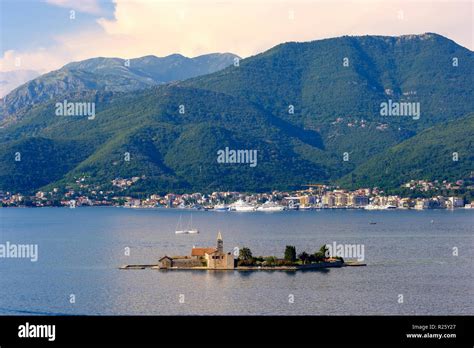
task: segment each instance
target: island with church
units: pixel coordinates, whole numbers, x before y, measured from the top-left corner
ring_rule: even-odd
[[[296,248],[293,246],[286,246],[284,256],[284,258],[278,258],[274,256],[258,257],[254,257],[250,249],[246,247],[232,252],[228,252],[224,251],[224,244],[222,236],[218,231],[216,247],[192,247],[190,255],[180,256],[171,256],[165,255],[160,258],[157,264],[139,265],[124,265],[119,269],[143,269],[148,268],[160,270],[206,270],[249,271],[267,270],[278,271],[290,271],[337,267],[352,266],[365,266],[366,264],[355,262],[345,262],[342,257],[326,257],[327,246],[323,245],[319,250],[313,254],[309,254],[305,252],[296,255]]]

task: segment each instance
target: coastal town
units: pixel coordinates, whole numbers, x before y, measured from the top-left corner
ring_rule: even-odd
[[[52,207],[111,206],[129,208],[166,208],[248,212],[259,211],[306,210],[321,209],[356,209],[379,210],[402,209],[443,209],[474,208],[474,201],[471,197],[474,190],[474,179],[451,182],[446,181],[440,182],[436,181],[414,180],[402,185],[401,189],[404,194],[389,194],[378,188],[362,188],[355,190],[347,190],[342,188],[320,184],[307,184],[301,190],[285,191],[276,191],[263,193],[223,192],[199,193],[168,193],[164,194],[136,195],[129,192],[130,188],[145,177],[134,177],[127,179],[119,178],[112,181],[108,189],[87,183],[87,178],[81,178],[76,181],[76,185],[64,189],[54,188],[48,191],[38,191],[32,196],[0,191],[0,207]]]

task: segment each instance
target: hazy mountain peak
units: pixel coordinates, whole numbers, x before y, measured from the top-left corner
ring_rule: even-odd
[[[164,57],[157,57],[152,55],[131,59],[96,57],[76,62],[72,62],[57,70],[41,76],[17,88],[5,96],[1,110],[3,117],[9,123],[13,122],[32,106],[57,96],[93,91],[125,92],[143,89],[151,86],[189,78],[211,73],[222,69],[232,64],[235,54],[214,54],[192,58],[187,58],[180,54],[174,54]]]

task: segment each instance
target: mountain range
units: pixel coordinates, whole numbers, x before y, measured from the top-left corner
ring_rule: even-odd
[[[16,89],[3,99],[4,115],[0,132],[0,190],[25,192],[69,185],[82,177],[90,184],[106,188],[114,178],[142,177],[127,192],[136,195],[155,192],[232,190],[245,191],[262,191],[297,188],[309,183],[333,183],[342,185],[394,188],[411,179],[458,179],[470,177],[473,161],[474,53],[439,34],[427,33],[423,35],[342,37],[301,43],[291,42],[278,45],[263,53],[242,60],[231,54],[214,56],[218,60],[202,60],[200,69],[175,69],[175,60],[159,65],[154,58],[143,57],[127,66],[123,60],[99,58],[69,64],[57,71],[40,77]],[[95,103],[95,118],[56,116],[55,103],[64,101]],[[257,151],[257,165],[217,162],[217,152],[225,148]],[[419,107],[419,116],[398,114],[382,115],[381,104],[390,103]],[[16,153],[21,153],[21,161],[14,161]],[[458,160],[453,161],[453,151],[459,154]]]
[[[53,99],[60,96],[75,95],[86,92],[131,92],[156,85],[185,79],[214,72],[231,65],[238,56],[228,53],[213,53],[191,58],[186,57],[179,54],[175,54],[164,57],[148,56],[132,59],[110,58],[99,57],[70,63],[59,69],[43,75],[17,88],[3,98],[3,102],[0,108],[1,113],[0,124],[6,124],[16,122],[33,106]]]

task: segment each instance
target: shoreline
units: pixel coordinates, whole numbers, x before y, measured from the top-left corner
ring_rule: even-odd
[[[238,271],[242,272],[263,271],[288,271],[292,272],[308,270],[333,268],[352,267],[364,267],[368,264],[359,262],[343,262],[337,261],[335,262],[323,262],[305,265],[289,266],[240,266],[233,268],[219,268],[197,267],[177,267],[161,268],[157,265],[144,264],[142,265],[138,264],[126,265],[119,267],[120,270],[139,270],[150,269],[164,271],[182,271],[180,270],[189,271]]]
[[[269,214],[291,212],[328,211],[338,211],[342,210],[378,212],[383,211],[454,211],[463,210],[474,211],[474,208],[467,207],[445,208],[427,208],[423,209],[407,208],[397,207],[399,208],[385,209],[366,209],[362,207],[330,207],[306,209],[287,209],[279,211],[262,211],[258,210],[250,211],[237,211],[229,210],[225,211],[210,209],[182,208],[154,207],[130,207],[107,205],[95,205],[91,206],[77,206],[73,208],[66,206],[0,206],[0,209],[22,209],[51,208],[66,209],[89,208],[118,208],[136,210],[160,210],[173,211],[196,212],[206,212],[229,213],[236,213],[240,214],[253,213]]]

